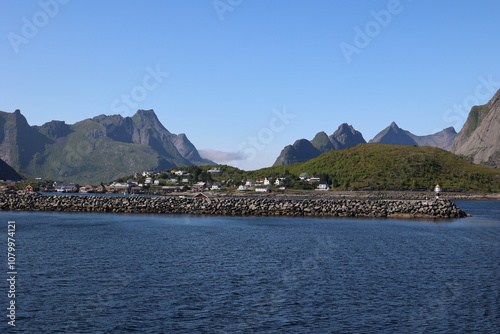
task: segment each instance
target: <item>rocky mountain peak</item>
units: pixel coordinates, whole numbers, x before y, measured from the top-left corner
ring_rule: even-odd
[[[111,180],[145,170],[160,170],[177,166],[215,164],[214,162],[200,158],[197,150],[184,133],[178,136],[169,132],[161,123],[153,110],[139,110],[133,117],[124,117],[117,115],[101,115],[69,125],[62,121],[52,121],[39,126],[30,127],[23,115],[18,111],[10,113],[0,111],[0,158],[21,172],[46,179],[86,183],[95,183]]]
[[[379,133],[371,140],[368,142],[373,143],[394,144],[399,145],[417,145],[417,143],[410,135],[410,133],[402,129],[393,121],[391,124]]]
[[[457,133],[454,127],[452,125],[451,127],[445,128],[443,131],[452,133],[457,134]]]
[[[366,143],[361,133],[355,130],[352,126],[346,123],[342,123],[339,127],[334,133],[331,138],[332,142],[338,142],[337,149],[342,149],[354,146],[362,143]]]
[[[486,105],[472,107],[467,119],[464,125],[456,137],[450,150],[456,154],[465,156],[475,163],[481,164],[498,168],[500,168],[500,91],[499,89]]]
[[[316,157],[325,152],[354,146],[366,142],[363,138],[360,132],[357,131],[350,125],[343,123],[338,128],[332,135],[328,136],[324,131],[318,132],[312,140],[302,139],[296,141],[293,145],[289,145],[284,148],[276,160],[273,166],[284,165],[306,161]]]
[[[38,129],[39,132],[51,139],[55,139],[66,136],[72,131],[69,125],[62,121],[53,120],[44,124],[41,126],[34,126],[34,128]]]

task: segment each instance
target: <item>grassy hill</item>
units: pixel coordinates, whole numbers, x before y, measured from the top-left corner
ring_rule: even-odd
[[[310,184],[298,178],[301,173],[305,172],[312,176],[320,176],[322,181],[328,181],[332,190],[432,190],[436,184],[440,184],[444,191],[459,191],[500,192],[500,170],[474,164],[458,156],[439,148],[426,146],[412,146],[381,144],[361,144],[347,149],[330,151],[308,161],[289,165],[269,167],[253,171],[246,171],[226,165],[216,165],[222,169],[223,173],[207,173],[215,165],[181,167],[193,176],[195,182],[199,180],[220,181],[229,186],[238,186],[244,179],[255,179],[269,177],[286,177],[285,185],[287,189],[315,189],[318,184]],[[118,179],[123,181],[133,176]]]
[[[321,175],[323,179],[329,181],[334,189],[400,189],[404,190],[417,189],[431,189],[438,183],[446,190],[460,190],[500,192],[500,170],[473,164],[462,158],[447,151],[438,148],[425,146],[411,146],[380,144],[363,144],[347,149],[327,152],[314,159],[301,163],[284,166],[279,166],[261,169],[257,171],[248,172],[250,177],[291,175],[296,176],[305,171],[311,175]]]

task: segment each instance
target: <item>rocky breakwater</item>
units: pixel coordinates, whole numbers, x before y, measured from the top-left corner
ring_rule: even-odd
[[[137,213],[157,213],[211,215],[254,216],[319,216],[342,217],[387,217],[410,218],[454,218],[467,217],[466,213],[457,207],[453,202],[446,200],[392,200],[328,199],[241,198],[189,198],[167,197],[139,197],[84,196],[66,195],[45,195],[34,193],[24,193],[22,194],[0,194],[0,210],[47,211],[92,212]]]

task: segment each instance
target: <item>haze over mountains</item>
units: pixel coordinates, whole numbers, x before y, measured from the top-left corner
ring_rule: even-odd
[[[30,126],[20,111],[16,109],[14,113],[0,112],[0,158],[15,169],[29,175],[46,179],[93,183],[111,180],[145,170],[160,170],[180,166],[215,164],[214,162],[201,158],[197,150],[184,133],[177,135],[169,132],[160,122],[153,110],[139,110],[133,117],[123,117],[119,115],[106,116],[102,115],[70,125],[62,121],[52,121],[39,126]]]

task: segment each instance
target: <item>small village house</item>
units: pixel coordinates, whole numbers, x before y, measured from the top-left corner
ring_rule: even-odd
[[[247,185],[241,185],[238,187],[238,191],[249,191],[249,186]]]
[[[302,180],[306,180],[310,178],[309,174],[305,172],[303,173],[302,173],[299,175],[299,179]]]
[[[215,167],[210,169],[206,172],[211,173],[220,173],[222,172],[221,168],[217,167]]]
[[[317,187],[316,189],[319,190],[325,190],[325,191],[329,190],[329,187],[327,182],[320,182]]]
[[[255,185],[255,181],[252,179],[247,179],[245,183],[245,185],[247,185],[249,187],[253,187]]]
[[[222,190],[225,188],[219,183],[215,183],[211,185],[211,190]]]
[[[265,185],[270,185],[272,182],[272,178],[270,177],[268,178],[264,178],[263,183]]]
[[[261,185],[257,185],[256,187],[255,185],[255,191],[258,192],[264,192],[269,193],[271,190],[272,189],[268,186]]]

